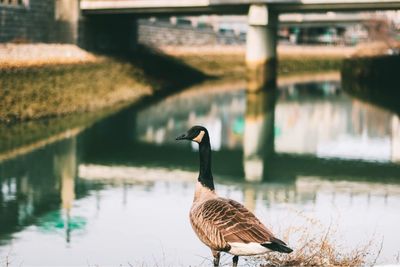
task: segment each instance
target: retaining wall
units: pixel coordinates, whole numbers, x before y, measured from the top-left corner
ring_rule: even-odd
[[[20,3],[10,4],[0,3],[0,42],[12,42],[33,43],[37,42],[50,43],[76,43],[77,37],[77,25],[79,14],[78,0],[31,0],[27,1],[17,1]]]
[[[139,27],[138,32],[139,33],[138,40],[141,43],[156,46],[166,46],[170,45],[172,46],[179,45],[192,46],[215,45],[219,44],[240,45],[245,44],[245,37],[236,35],[230,32],[224,33],[215,32],[212,28],[196,28],[189,25],[177,25],[161,22],[151,22],[143,20],[139,20],[138,27]]]

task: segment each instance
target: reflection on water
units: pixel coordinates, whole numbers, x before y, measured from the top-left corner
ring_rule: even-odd
[[[157,144],[161,144],[174,142],[169,137],[185,130],[189,125],[202,124],[207,126],[215,140],[213,146],[213,150],[243,148],[244,151],[256,149],[260,141],[257,136],[264,136],[262,142],[271,142],[264,132],[267,123],[274,123],[273,119],[275,114],[275,148],[277,152],[306,154],[310,154],[320,157],[358,159],[387,162],[399,161],[399,121],[398,116],[390,112],[350,97],[340,90],[340,81],[329,81],[289,85],[279,88],[277,105],[274,111],[271,93],[263,92],[256,96],[250,93],[246,95],[244,88],[230,93],[214,91],[205,93],[200,90],[196,92],[185,93],[172,97],[161,103],[139,112],[136,126],[140,140]],[[249,128],[247,135],[257,135],[249,138],[253,141],[243,141],[245,126]]]
[[[394,263],[398,250],[400,216],[397,211],[400,204],[400,165],[395,163],[400,160],[400,122],[396,115],[349,97],[341,91],[339,82],[335,80],[285,85],[276,93],[272,91],[249,94],[235,84],[219,86],[190,89],[139,111],[128,110],[101,122],[78,136],[62,140],[29,153],[0,163],[0,260],[9,255],[15,264],[38,265],[135,265],[210,266],[208,249],[195,238],[188,220],[188,213],[193,196],[194,182],[197,176],[197,157],[191,145],[176,143],[173,138],[194,124],[203,124],[209,128],[213,141],[216,187],[220,194],[241,201],[275,231],[282,234],[289,227],[307,224],[306,218],[312,218],[321,222],[323,228],[335,223],[340,242],[347,250],[364,244],[374,238],[380,241],[384,237],[383,250],[377,263]],[[289,241],[293,247],[299,246],[292,236]],[[250,180],[264,180],[256,183],[245,181]]]
[[[267,90],[255,93],[251,92],[247,93],[246,98],[246,110],[244,120],[245,129],[243,136],[243,158],[244,174],[247,181],[256,181],[261,180],[265,171],[264,168],[274,152],[274,118],[276,95],[275,90]]]
[[[390,112],[350,97],[341,91],[339,80],[323,81],[284,85],[279,88],[277,97],[273,90],[256,93],[246,93],[244,89],[237,88],[229,93],[224,90],[192,90],[169,98],[165,101],[139,112],[136,119],[136,130],[139,140],[152,144],[174,144],[170,136],[174,136],[195,124],[205,125],[210,131],[212,137],[212,148],[217,151],[243,151],[243,173],[248,181],[261,180],[270,176],[273,161],[270,157],[274,152],[301,155],[310,155],[324,159],[336,159],[363,160],[373,162],[399,162],[400,125],[398,116]]]
[[[75,182],[77,167],[76,138],[70,138],[20,157],[4,162],[0,166],[1,179],[0,204],[0,244],[7,240],[12,239],[11,234],[33,224],[37,224],[41,228],[46,231],[66,231],[66,241],[69,242],[69,237],[71,229],[71,220],[70,213],[75,195]],[[47,213],[53,210],[57,212],[49,214]]]
[[[399,161],[396,157],[395,144],[398,138],[395,134],[399,127],[391,122],[399,119],[397,116],[386,111],[350,98],[342,94],[341,95],[328,93],[331,99],[304,99],[301,104],[297,103],[285,102],[277,106],[276,114],[277,126],[279,134],[276,140],[277,146],[280,151],[295,153],[307,153],[314,154],[320,157],[333,157],[382,161]]]

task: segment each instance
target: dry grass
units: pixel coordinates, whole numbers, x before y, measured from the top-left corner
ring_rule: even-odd
[[[173,93],[183,87],[205,79],[205,75],[175,59],[146,48],[142,48],[134,54],[117,57],[109,57],[95,63],[75,64],[45,65],[38,67],[24,64],[15,66],[3,66],[0,59],[0,123],[9,123],[61,116],[77,113],[91,112],[118,105],[136,102],[146,96],[162,95]]]
[[[381,251],[383,242],[379,243],[380,247],[376,248],[373,244],[375,242],[374,238],[362,245],[350,251],[343,246],[338,240],[338,236],[335,228],[331,225],[327,228],[322,226],[322,224],[315,219],[305,218],[308,224],[298,227],[291,227],[285,231],[283,240],[294,240],[289,243],[294,244],[292,253],[288,254],[278,253],[271,253],[266,256],[257,257],[252,260],[262,267],[279,266],[370,266],[374,265]],[[290,237],[296,235],[295,239]]]
[[[6,69],[0,70],[0,97],[1,101],[0,110],[0,122],[10,123],[20,121],[65,115],[77,112],[93,111],[125,102],[131,102],[151,93],[151,89],[146,82],[140,69],[128,63],[111,60],[107,62],[78,65],[70,65],[35,68],[28,68]]]

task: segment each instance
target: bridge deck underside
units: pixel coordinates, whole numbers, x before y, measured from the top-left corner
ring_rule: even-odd
[[[199,14],[247,14],[249,6],[252,2],[241,0],[210,1],[206,0],[178,1],[154,0],[147,1],[123,0],[110,1],[100,0],[81,0],[81,9],[84,14],[123,14],[150,15],[165,14],[163,15],[184,14],[190,15]],[[269,5],[269,8],[279,13],[304,12],[350,11],[385,10],[391,10],[400,9],[400,0],[387,1],[355,0],[351,1],[341,0],[329,0],[325,1],[315,0],[288,0],[286,1],[280,0],[268,1],[257,1],[257,3]]]

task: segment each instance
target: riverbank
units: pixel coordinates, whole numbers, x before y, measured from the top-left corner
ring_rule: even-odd
[[[120,62],[110,59],[103,62],[52,66],[47,65],[36,68],[11,68],[0,71],[0,85],[3,89],[0,94],[1,103],[0,114],[0,122],[10,123],[68,115],[74,113],[80,113],[93,111],[112,106],[135,101],[144,96],[151,94],[152,88],[145,81],[143,73],[137,68],[126,62]]]
[[[0,47],[0,55],[4,55],[0,61],[0,97],[1,101],[0,110],[0,122],[7,124],[24,121],[63,116],[74,113],[81,113],[97,111],[106,108],[134,103],[144,97],[159,94],[170,93],[181,87],[203,80],[206,76],[174,59],[161,54],[155,51],[141,46],[135,54],[123,57],[111,57],[99,56],[70,45],[4,45]]]
[[[160,48],[164,53],[180,59],[186,64],[200,70],[209,76],[246,78],[245,50],[245,46],[228,46],[196,47],[180,47],[166,46]],[[277,49],[278,55],[278,75],[289,75],[315,72],[338,71],[340,70],[343,59],[349,57],[355,52],[355,48],[351,47],[310,46],[279,45]]]
[[[168,94],[186,86],[203,80],[208,77],[246,79],[246,70],[244,59],[245,48],[237,46],[209,47],[164,47],[153,49],[140,46],[134,54],[118,58],[102,56],[87,52],[73,45],[47,44],[5,44],[0,46],[0,87],[4,90],[0,90],[0,122],[8,124],[17,122],[64,116],[69,114],[91,112],[115,106],[126,105],[136,102],[144,97],[159,94]],[[343,59],[353,53],[354,48],[314,47],[282,46],[278,46],[279,65],[279,74],[286,75],[301,73],[339,70]]]
[[[186,86],[200,81],[206,78],[202,73],[172,58],[150,49],[143,47],[139,47],[137,53],[123,57],[109,57],[96,55],[85,51],[75,46],[67,45],[41,44],[37,45],[0,45],[0,52],[0,116],[0,161],[16,156],[51,142],[73,135],[77,134],[97,121],[148,98],[155,99],[174,92]]]

